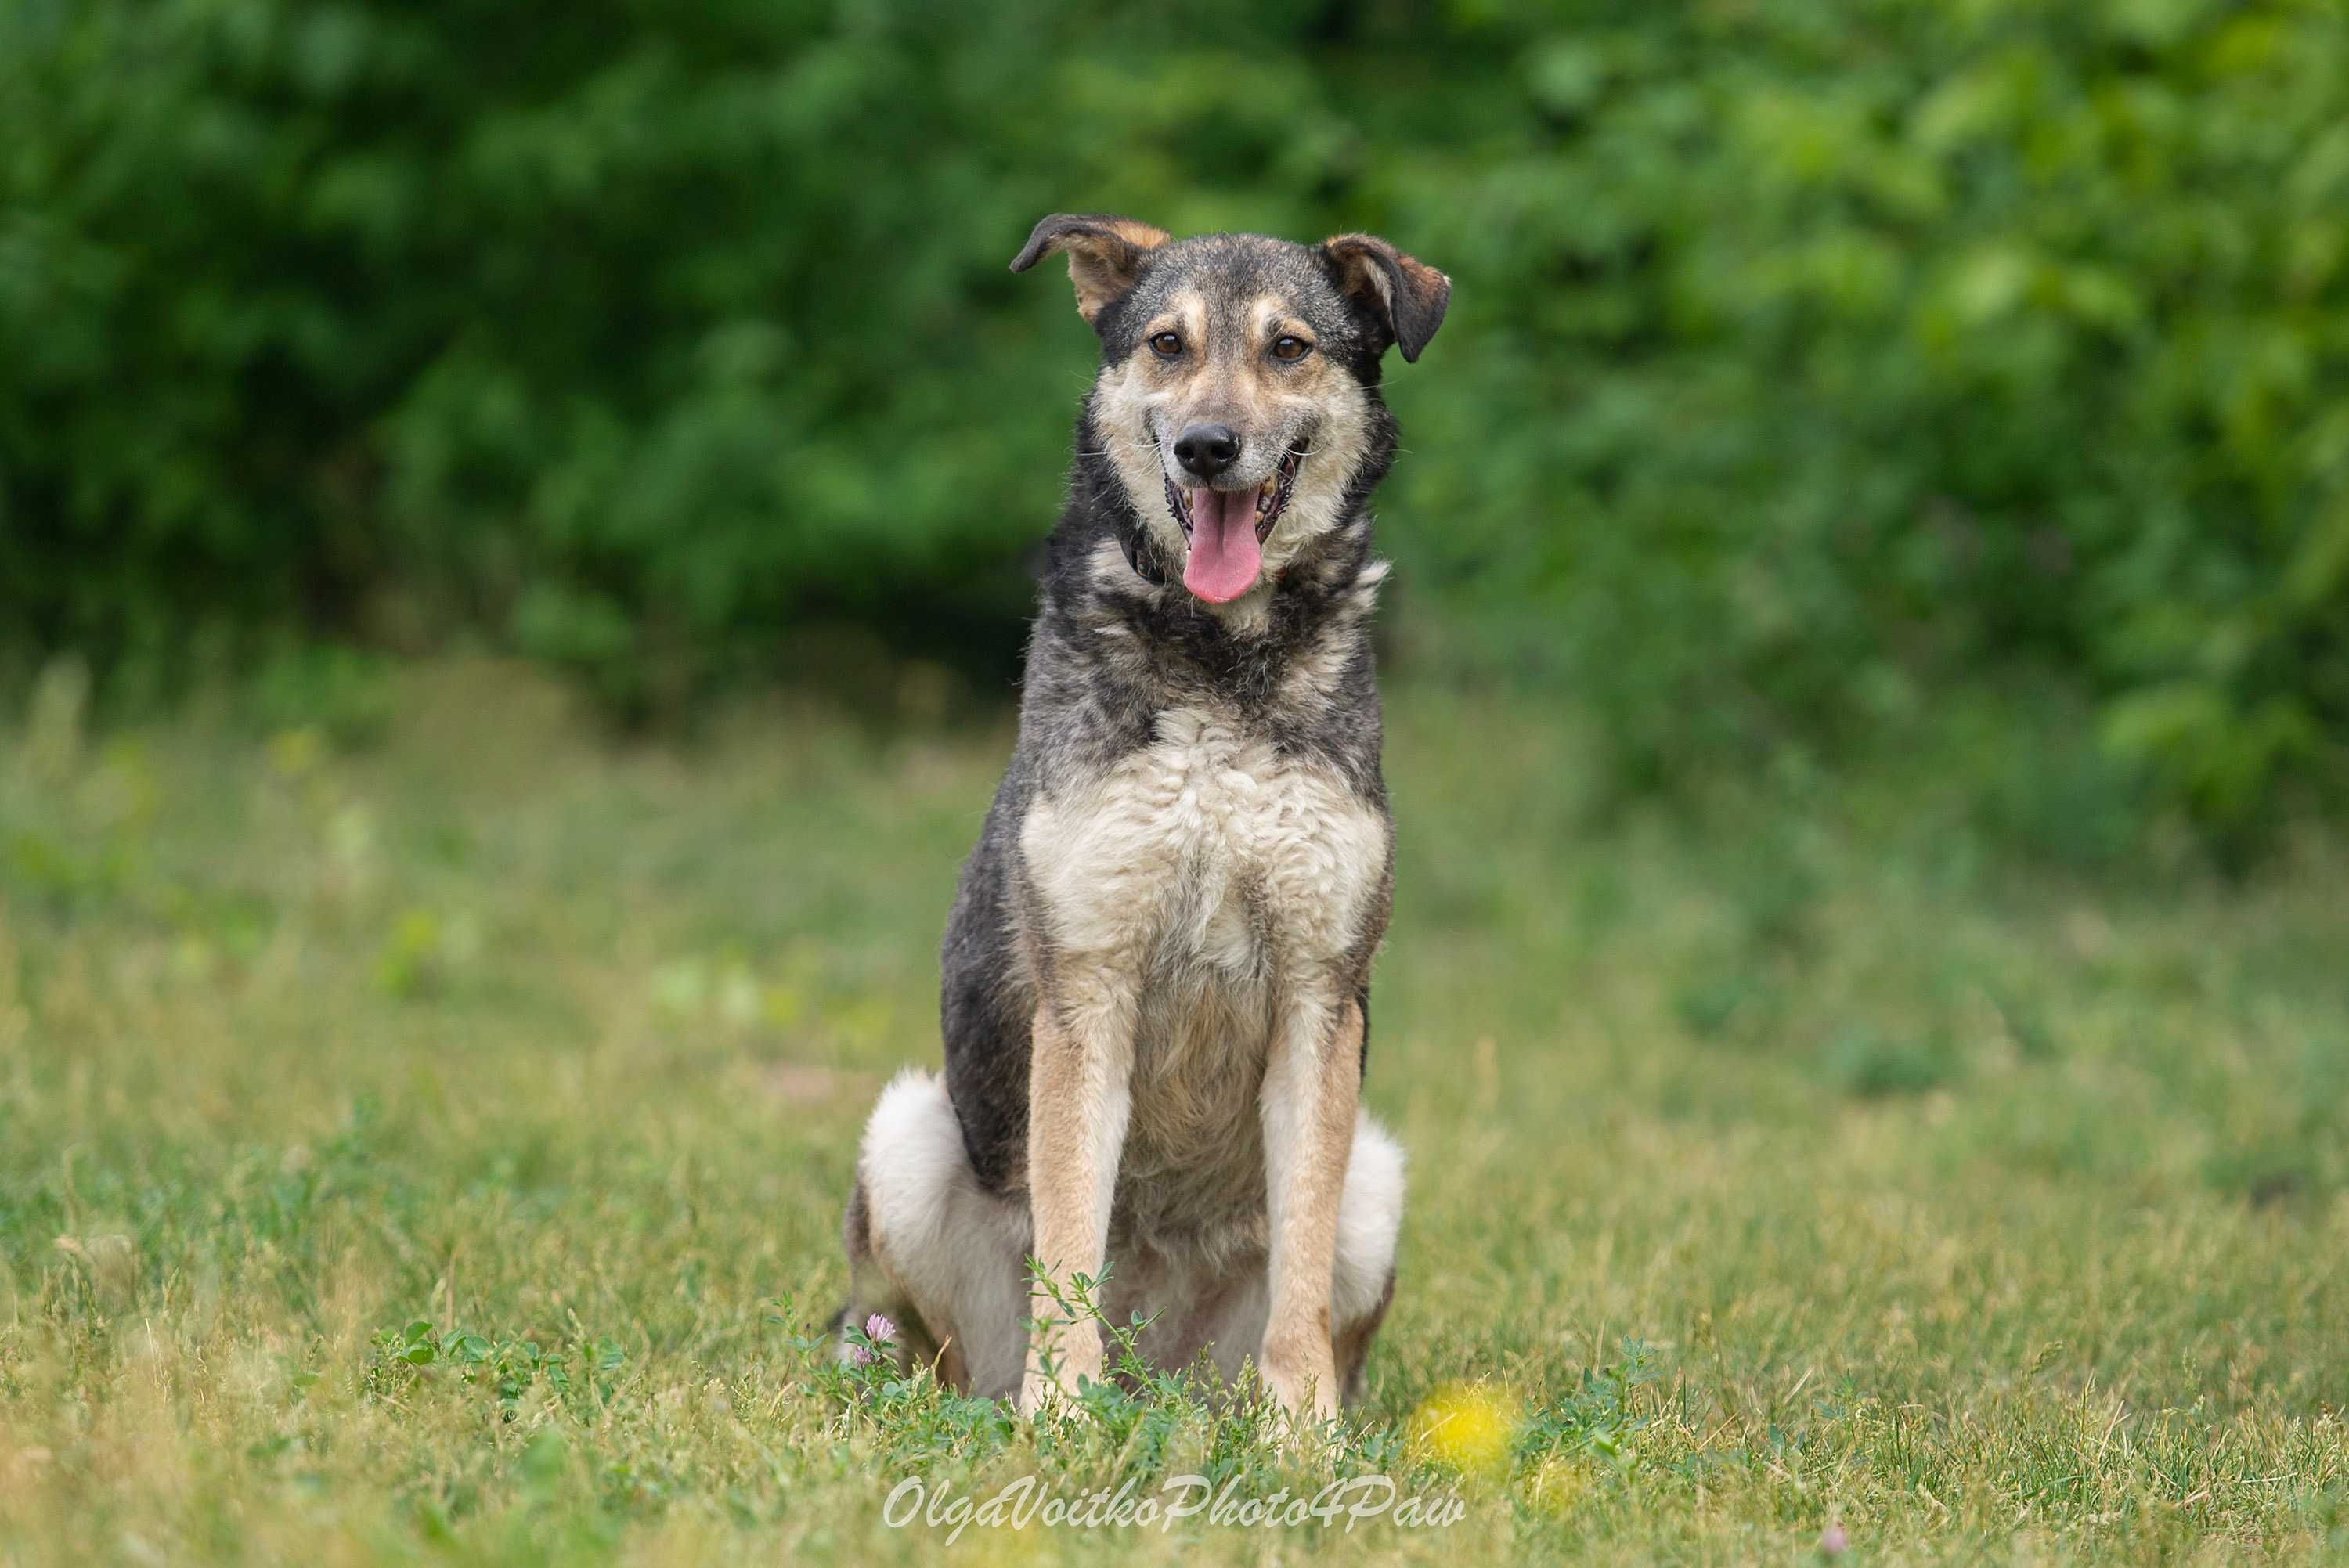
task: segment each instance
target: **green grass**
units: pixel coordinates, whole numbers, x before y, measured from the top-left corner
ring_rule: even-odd
[[[497,666],[451,664],[401,673],[388,732],[361,750],[219,717],[88,739],[67,691],[0,732],[0,1562],[928,1562],[945,1533],[884,1524],[883,1498],[909,1474],[984,1490],[1034,1472],[1064,1493],[1196,1471],[1258,1495],[1371,1470],[1465,1509],[1449,1530],[968,1531],[957,1560],[1340,1561],[1804,1562],[1839,1521],[1855,1563],[2349,1559],[2349,854],[2305,833],[2252,882],[2066,869],[2003,853],[1947,769],[1713,789],[1692,815],[1598,810],[1571,724],[1537,707],[1397,689],[1388,747],[1402,841],[1397,919],[1378,974],[1368,1096],[1414,1155],[1401,1286],[1353,1431],[1327,1453],[1268,1447],[1237,1412],[1159,1388],[1038,1429],[928,1382],[833,1371],[809,1345],[843,1284],[835,1230],[861,1116],[892,1068],[936,1059],[932,948],[954,877],[1009,741],[1006,717],[874,717],[779,697],[660,747],[603,741],[545,687]]]

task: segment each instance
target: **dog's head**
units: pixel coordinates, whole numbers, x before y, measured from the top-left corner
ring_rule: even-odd
[[[1067,255],[1080,313],[1100,334],[1103,360],[1092,403],[1095,431],[1134,506],[1198,600],[1219,606],[1261,596],[1303,549],[1343,521],[1346,500],[1374,444],[1380,360],[1390,345],[1413,362],[1443,321],[1451,285],[1446,276],[1375,237],[1349,233],[1311,247],[1253,235],[1210,235],[1176,242],[1162,230],[1122,217],[1059,214],[1042,220],[1010,266],[1017,273],[1056,253]]]

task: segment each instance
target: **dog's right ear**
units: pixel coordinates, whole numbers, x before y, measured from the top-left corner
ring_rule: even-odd
[[[1088,323],[1133,286],[1149,253],[1170,241],[1167,232],[1131,219],[1100,214],[1055,214],[1040,220],[1010,265],[1011,272],[1024,272],[1050,254],[1067,253],[1080,314]]]

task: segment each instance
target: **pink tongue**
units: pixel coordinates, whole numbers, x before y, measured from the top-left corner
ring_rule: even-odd
[[[1256,531],[1256,490],[1224,491],[1201,489],[1189,491],[1193,528],[1184,583],[1197,598],[1214,603],[1227,603],[1244,594],[1256,582],[1261,564],[1261,552]]]

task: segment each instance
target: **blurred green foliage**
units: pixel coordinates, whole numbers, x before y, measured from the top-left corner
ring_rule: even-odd
[[[1381,231],[1455,276],[1454,315],[1426,362],[1394,378],[1408,448],[1387,497],[1417,655],[1560,684],[1594,706],[1633,786],[1722,761],[1826,754],[1930,722],[1952,695],[2050,682],[2094,704],[2106,760],[2210,824],[2240,826],[2341,779],[2349,721],[2349,16],[2331,0],[1719,0],[1687,6],[1230,3],[1123,16],[1040,0],[983,7],[722,0],[686,6],[525,0],[13,0],[0,23],[0,641],[79,651],[133,688],[327,635],[404,648],[473,633],[580,671],[623,706],[661,703],[730,668],[774,668],[795,630],[820,620],[1008,668],[1029,599],[1024,557],[1048,524],[1090,341],[1060,285],[1003,271],[1032,220],[1051,209],[1125,210],[1176,230]]]

